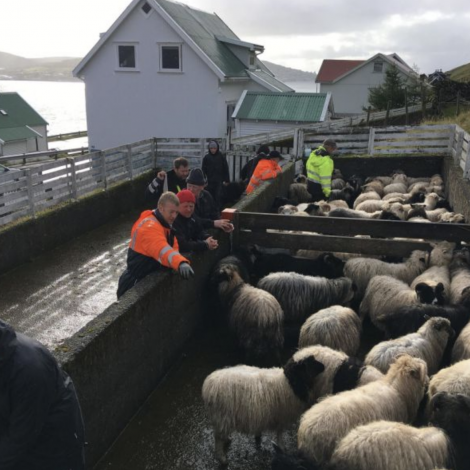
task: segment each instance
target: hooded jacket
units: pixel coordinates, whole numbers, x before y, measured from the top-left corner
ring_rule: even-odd
[[[210,235],[204,231],[201,220],[198,218],[193,216],[189,217],[185,217],[179,213],[173,224],[180,249],[183,252],[200,252],[208,250],[208,246],[205,241]]]
[[[324,147],[322,146],[312,152],[309,157],[306,164],[307,176],[309,183],[320,184],[323,193],[325,197],[329,197],[331,192],[331,179],[334,168],[334,163],[330,156]]]
[[[0,470],[44,470],[61,469],[80,470],[84,469],[83,449],[84,443],[84,430],[82,416],[73,384],[69,376],[59,368],[56,360],[46,348],[34,340],[14,331],[10,326],[0,320]]]
[[[200,223],[201,222],[204,229],[209,229],[214,228],[214,221],[220,219],[220,214],[217,208],[217,206],[213,198],[209,192],[203,189],[199,195],[196,200],[195,211],[195,216],[200,219]]]
[[[220,185],[225,182],[230,182],[229,170],[228,165],[226,158],[220,151],[218,142],[212,141],[208,144],[210,145],[214,143],[217,144],[217,152],[213,155],[208,148],[208,153],[204,157],[202,163],[202,172],[206,175],[208,183],[208,189],[210,192],[210,188],[215,186]]]
[[[153,179],[151,183],[147,186],[145,195],[146,201],[154,203],[157,202],[164,191],[170,191],[176,194],[181,190],[186,189],[187,186],[186,179],[180,179],[176,174],[175,170],[173,169],[166,173],[166,177],[163,181],[156,177]]]

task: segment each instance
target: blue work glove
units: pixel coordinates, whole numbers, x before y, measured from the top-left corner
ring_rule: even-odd
[[[190,279],[189,278],[194,276],[194,272],[193,270],[188,263],[184,262],[179,265],[178,272],[181,277],[186,280]]]

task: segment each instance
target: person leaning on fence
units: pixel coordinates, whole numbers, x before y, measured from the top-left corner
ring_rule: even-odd
[[[196,199],[195,212],[196,217],[199,218],[204,229],[218,228],[223,230],[228,233],[233,231],[234,228],[230,221],[225,219],[221,219],[215,202],[210,193],[204,189],[207,184],[207,180],[201,169],[197,168],[191,171],[187,179],[187,189],[193,193]]]
[[[186,189],[186,179],[189,173],[189,163],[187,159],[183,157],[178,157],[173,162],[173,169],[167,172],[162,170],[158,172],[156,176],[146,188],[146,201],[156,203],[164,192],[169,191],[175,193],[175,194],[183,189]]]
[[[260,160],[265,158],[269,155],[270,151],[269,147],[266,145],[261,145],[257,150],[255,157],[251,159],[245,164],[241,170],[240,174],[242,181],[244,181],[247,186],[254,172],[256,167]]]
[[[335,141],[330,139],[326,139],[321,146],[311,152],[306,164],[307,176],[308,180],[307,187],[308,191],[312,196],[312,202],[319,201],[326,198],[329,198],[331,191],[331,179],[334,168],[334,163],[331,156],[337,148]]]
[[[209,250],[214,250],[218,248],[218,242],[203,229],[200,219],[194,216],[195,205],[196,199],[193,193],[186,189],[181,191],[177,195],[180,203],[179,208],[179,213],[173,224],[180,249],[181,252],[201,252]]]
[[[202,172],[206,175],[208,183],[206,189],[212,196],[218,207],[221,207],[223,187],[230,183],[230,178],[228,164],[225,155],[222,154],[219,149],[219,144],[214,140],[210,140],[208,148],[208,152],[204,157],[202,163]]]
[[[282,155],[277,151],[273,150],[266,156],[259,161],[249,182],[246,191],[247,194],[249,194],[255,190],[261,183],[263,181],[275,178],[282,172],[279,162],[283,159]]]
[[[147,210],[143,212],[132,228],[130,242],[127,255],[127,267],[119,279],[117,294],[118,299],[128,290],[149,274],[164,268],[169,268],[178,272],[183,279],[189,279],[194,273],[187,259],[179,253],[179,245],[172,225],[178,214],[179,200],[173,192],[164,192],[160,198],[156,210]]]

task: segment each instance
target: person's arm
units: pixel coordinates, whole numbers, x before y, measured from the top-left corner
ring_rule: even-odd
[[[10,413],[7,419],[7,430],[0,440],[0,470],[17,470],[22,459],[33,447],[42,432],[52,405],[56,399],[55,388],[56,379],[47,375],[53,371],[43,370],[37,370],[32,367],[23,367],[8,385],[9,389],[9,403]]]
[[[327,162],[326,162],[319,168],[321,168],[320,179],[321,184],[323,193],[326,197],[329,197],[331,193],[331,180],[334,167],[333,163]]]
[[[157,175],[147,187],[146,190],[146,200],[151,201],[157,202],[163,192],[163,188],[166,176],[166,172],[159,172]]]

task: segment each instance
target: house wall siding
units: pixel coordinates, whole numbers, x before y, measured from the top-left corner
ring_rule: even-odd
[[[238,120],[237,133],[232,137],[242,137],[256,134],[274,132],[274,131],[287,128],[300,127],[303,125],[313,124],[314,123],[305,123],[299,124],[295,122],[282,122],[264,121],[242,120]]]
[[[376,87],[384,82],[385,78],[385,69],[390,66],[384,62],[383,73],[378,73],[373,71],[374,67],[374,62],[370,62],[349,75],[343,79],[334,84],[321,84],[321,93],[331,92],[336,114],[343,115],[358,114],[363,112],[363,108],[367,108],[369,105],[368,97],[370,88]],[[401,77],[406,80],[408,77],[404,74],[400,72]]]
[[[41,134],[44,137],[40,138],[38,135],[37,139],[34,138],[28,139],[27,150],[28,152],[43,151],[48,151],[47,136],[47,129],[45,125],[43,126],[30,126],[33,130]],[[36,148],[36,139],[37,141],[37,148]]]
[[[183,73],[171,73],[159,72],[159,42],[183,43],[182,39],[155,10],[145,18],[138,5],[98,51],[82,72],[86,85],[87,122],[90,146],[99,149],[109,148],[153,137],[216,137],[225,135],[220,133],[220,117],[218,113],[219,91],[219,81],[217,77],[194,51],[186,44],[182,44],[182,63]],[[136,63],[138,71],[117,71],[117,44],[121,42],[136,43]]]

